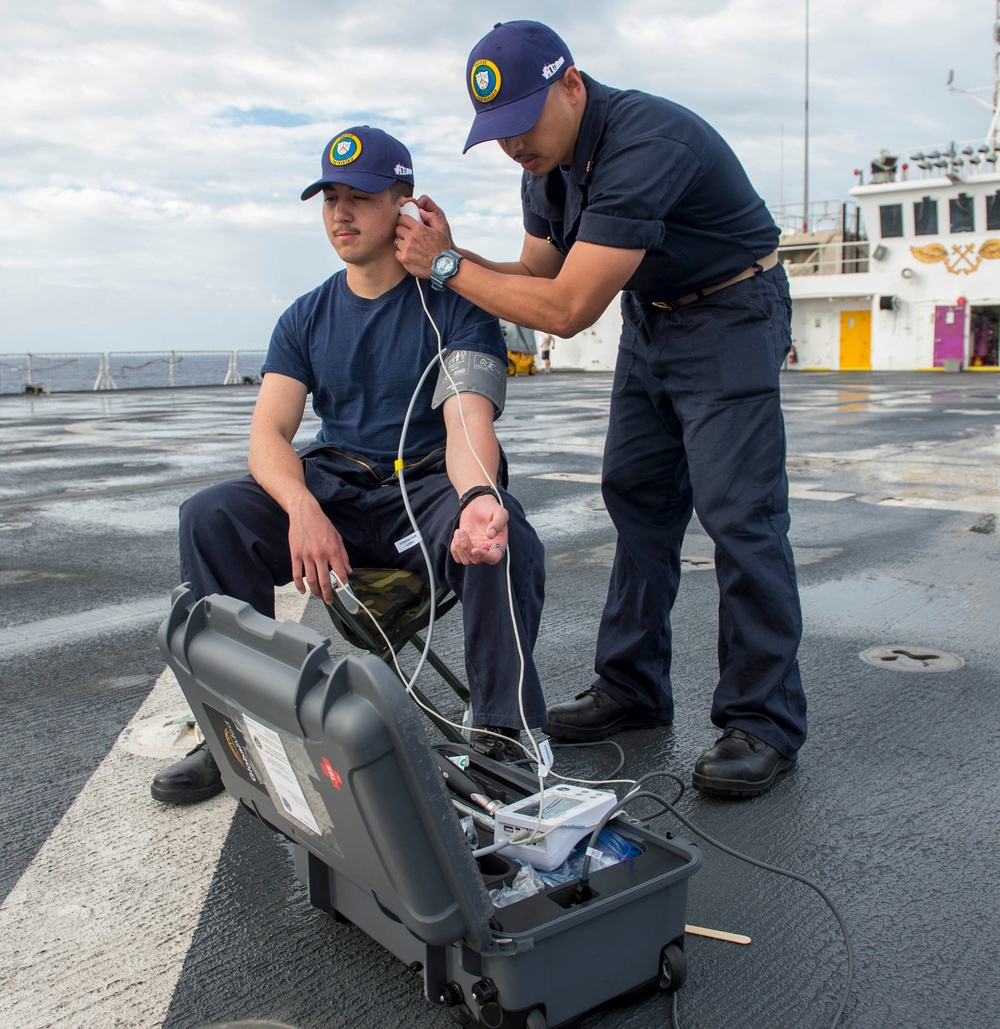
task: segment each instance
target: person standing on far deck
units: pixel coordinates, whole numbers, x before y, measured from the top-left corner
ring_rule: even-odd
[[[551,365],[550,360],[551,350],[555,348],[555,340],[551,334],[546,334],[541,341],[541,349],[540,354],[543,364],[543,373],[551,373]]]

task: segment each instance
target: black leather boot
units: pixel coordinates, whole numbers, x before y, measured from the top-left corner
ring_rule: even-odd
[[[504,726],[476,726],[471,738],[471,745],[483,755],[495,760],[509,763],[523,759],[527,756],[523,748],[519,745],[521,738],[521,730]]]
[[[664,720],[630,711],[606,693],[595,686],[591,686],[572,701],[556,705],[547,710],[548,723],[544,728],[546,734],[557,739],[574,740],[598,740],[603,739],[621,730],[650,728],[671,724]]]
[[[182,759],[162,770],[155,776],[151,786],[151,794],[154,799],[166,803],[180,804],[197,802],[218,794],[224,789],[220,771],[208,747],[207,742],[203,741]]]
[[[702,792],[723,797],[751,797],[765,793],[785,774],[794,767],[795,761],[784,758],[772,747],[745,730],[732,727],[725,730],[714,746],[705,751],[696,761],[691,783]]]

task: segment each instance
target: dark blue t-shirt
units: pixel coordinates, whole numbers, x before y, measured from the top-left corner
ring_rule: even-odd
[[[625,288],[668,300],[733,277],[776,249],[779,231],[760,196],[756,193],[738,159],[718,132],[693,112],[671,101],[634,90],[611,89],[584,74],[588,97],[570,170],[557,169],[542,177],[522,176],[522,196],[525,231],[531,235],[549,239],[565,254],[576,240],[623,249],[643,249],[647,253]]]
[[[298,299],[283,313],[274,329],[262,373],[274,372],[302,381],[312,395],[313,409],[322,422],[316,443],[347,450],[390,465],[396,456],[403,422],[412,394],[426,366],[437,353],[437,338],[423,310],[415,279],[410,275],[377,299],[359,298],[348,289],[345,271],[340,271],[314,290]],[[494,354],[506,368],[506,350],[498,321],[451,290],[434,291],[425,283],[421,285],[430,311],[441,334],[442,346],[452,350],[470,350]],[[404,458],[419,457],[445,445],[446,437],[442,409],[430,407],[439,372],[430,370],[410,419]]]

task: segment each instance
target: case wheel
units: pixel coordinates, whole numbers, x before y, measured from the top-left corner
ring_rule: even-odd
[[[440,1003],[450,1008],[464,1003],[464,996],[460,985],[454,982],[446,982],[442,988],[438,999]]]
[[[453,1021],[460,1025],[469,1025],[473,1020],[472,1012],[464,1001],[464,995],[460,985],[454,982],[446,982],[442,988],[438,999],[440,1003],[446,1006]]]
[[[541,1008],[535,1008],[530,1011],[527,1016],[525,1022],[525,1029],[548,1029],[548,1025],[546,1017]]]
[[[679,989],[684,983],[686,978],[686,960],[682,950],[675,942],[664,947],[660,957],[660,972],[659,987],[666,992],[672,993]]]

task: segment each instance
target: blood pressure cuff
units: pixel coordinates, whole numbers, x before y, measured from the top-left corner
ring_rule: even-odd
[[[452,395],[465,392],[476,393],[489,399],[494,405],[494,418],[499,417],[504,407],[506,391],[507,371],[506,364],[493,354],[469,350],[444,350],[444,365],[440,370],[432,401],[432,408],[437,408]]]

